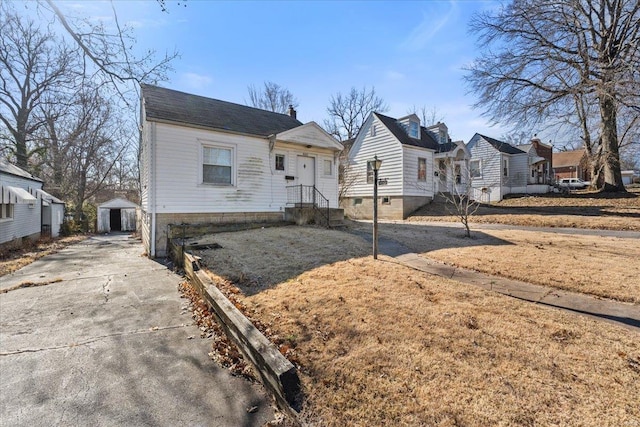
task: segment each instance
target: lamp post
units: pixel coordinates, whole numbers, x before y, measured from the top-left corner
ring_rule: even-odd
[[[377,217],[378,213],[377,204],[378,176],[378,172],[381,166],[382,160],[378,160],[377,155],[375,155],[373,160],[369,161],[373,170],[374,174],[373,201],[373,258],[377,260],[378,250],[378,230]]]

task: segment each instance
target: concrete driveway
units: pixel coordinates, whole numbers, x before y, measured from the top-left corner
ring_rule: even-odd
[[[65,426],[80,425],[103,426],[259,426],[273,419],[271,401],[260,385],[233,376],[210,359],[211,341],[201,338],[189,311],[183,310],[188,301],[181,299],[176,286],[183,280],[160,264],[144,257],[142,244],[126,235],[95,236],[38,261],[9,276],[0,277],[0,290],[25,282],[50,283],[43,286],[20,288],[0,295],[0,426]]]

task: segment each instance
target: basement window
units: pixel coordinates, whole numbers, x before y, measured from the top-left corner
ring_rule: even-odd
[[[384,205],[390,205],[391,203],[390,197],[386,196],[387,197],[382,197],[382,199],[381,203]]]
[[[361,198],[357,198],[353,199],[353,205],[358,205],[362,204],[362,200],[364,199]]]

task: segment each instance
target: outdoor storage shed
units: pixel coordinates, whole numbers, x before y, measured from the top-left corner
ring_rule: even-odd
[[[136,213],[137,205],[125,199],[115,198],[98,206],[97,213],[97,229],[98,233],[125,231],[136,231]]]

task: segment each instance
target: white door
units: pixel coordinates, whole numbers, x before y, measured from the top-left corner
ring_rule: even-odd
[[[297,161],[298,185],[313,186],[315,185],[315,159],[312,157],[298,156]]]

